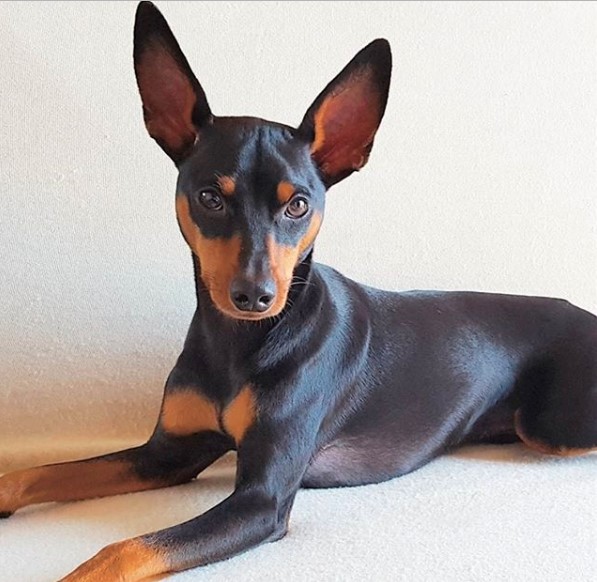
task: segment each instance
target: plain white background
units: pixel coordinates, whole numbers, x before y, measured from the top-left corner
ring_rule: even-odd
[[[596,9],[591,3],[239,2],[161,2],[160,6],[203,86],[216,114],[250,114],[296,125],[315,96],[362,46],[381,35],[392,43],[395,65],[388,109],[367,168],[330,191],[325,222],[316,250],[316,258],[361,281],[391,289],[465,289],[564,297],[589,310],[597,311],[596,48]],[[0,190],[0,444],[12,443],[0,461],[26,463],[14,444],[60,450],[59,437],[71,442],[100,438],[140,440],[152,429],[164,380],[181,348],[194,305],[191,261],[174,219],[175,168],[144,131],[132,65],[132,31],[135,2],[0,3]]]

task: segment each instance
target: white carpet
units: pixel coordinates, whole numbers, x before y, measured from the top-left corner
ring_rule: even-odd
[[[597,579],[597,456],[558,460],[539,456],[518,445],[469,448],[439,459],[412,474],[383,484],[347,489],[301,491],[297,498],[286,539],[262,546],[230,560],[167,578],[173,581],[252,581],[341,582],[347,581],[462,582],[589,582]],[[169,489],[61,505],[48,504],[23,510],[8,520],[0,521],[0,582],[53,582],[105,545],[114,541],[181,522],[207,510],[231,492],[235,458],[229,455],[192,483]],[[9,463],[5,448],[0,456],[2,471]]]

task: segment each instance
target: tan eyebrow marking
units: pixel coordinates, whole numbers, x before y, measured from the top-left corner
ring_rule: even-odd
[[[236,185],[235,181],[232,177],[228,176],[220,176],[217,180],[219,186],[221,191],[224,195],[229,196],[234,194]]]
[[[277,187],[277,195],[278,201],[282,204],[286,204],[290,200],[293,195],[295,191],[294,186],[288,182],[282,180]]]

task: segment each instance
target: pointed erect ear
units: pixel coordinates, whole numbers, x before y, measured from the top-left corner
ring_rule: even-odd
[[[385,39],[377,39],[362,49],[316,99],[307,112],[298,130],[298,135],[310,142],[312,157],[318,166],[327,187],[331,186],[365,165],[372,147],[375,134],[385,111],[391,75],[392,60],[389,44]]]
[[[212,121],[212,115],[204,92],[196,78],[163,16],[151,2],[141,2],[137,8],[134,31],[134,64],[137,81],[143,105],[144,120],[149,133],[176,164],[180,163],[188,153],[200,133],[201,127]]]

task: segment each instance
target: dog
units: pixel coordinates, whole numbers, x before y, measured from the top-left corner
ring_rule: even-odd
[[[542,453],[558,455],[584,454],[597,447],[597,317],[562,300],[467,292],[387,292],[363,286],[313,261],[313,247],[322,222],[326,190],[365,166],[385,110],[391,76],[391,55],[388,42],[379,38],[361,50],[315,99],[298,128],[249,117],[214,117],[204,92],[162,15],[149,1],[138,4],[134,34],[134,65],[147,131],[177,166],[176,211],[180,230],[192,252],[198,303],[182,352],[168,378],[157,424],[147,444],[95,458],[18,471],[0,478],[0,517],[7,517],[26,505],[51,501],[70,501],[187,483],[228,451],[237,450],[237,471],[234,493],[210,511],[185,523],[108,546],[63,579],[68,582],[133,581],[212,563],[284,536],[298,488],[342,487],[375,483],[412,472],[435,457],[461,444],[521,442]]]

